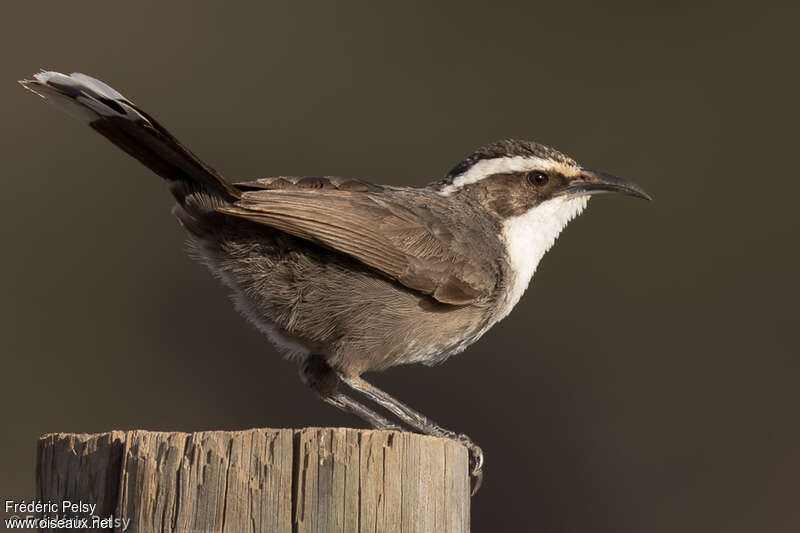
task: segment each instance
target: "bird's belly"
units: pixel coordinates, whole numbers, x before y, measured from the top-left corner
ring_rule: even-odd
[[[259,238],[224,242],[218,249],[196,247],[204,257],[204,262],[233,290],[237,309],[269,337],[276,346],[290,358],[303,358],[309,354],[323,355],[330,365],[349,375],[411,363],[435,364],[462,350],[472,342],[485,323],[485,310],[480,306],[453,306],[439,303],[429,297],[409,290],[348,258],[293,239],[288,244]]]

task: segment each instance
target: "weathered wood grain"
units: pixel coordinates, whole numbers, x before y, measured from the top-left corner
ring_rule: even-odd
[[[166,433],[142,431],[116,431],[100,434],[48,434],[39,439],[37,463],[37,493],[39,501],[80,501],[97,504],[96,516],[131,519],[128,531],[223,532],[399,532],[468,532],[470,503],[467,450],[456,442],[408,433],[337,428],[308,428],[304,429],[259,429],[231,432]]]

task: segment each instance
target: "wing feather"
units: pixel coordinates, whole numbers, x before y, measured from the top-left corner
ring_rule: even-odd
[[[440,302],[455,305],[467,304],[490,294],[494,287],[494,281],[463,257],[453,251],[446,227],[428,211],[410,208],[385,196],[370,191],[318,188],[311,190],[292,190],[278,189],[249,191],[235,204],[219,208],[220,212],[268,226],[349,256],[414,290],[430,295]]]

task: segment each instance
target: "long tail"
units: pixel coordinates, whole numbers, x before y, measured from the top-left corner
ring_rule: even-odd
[[[31,80],[19,81],[24,87],[41,96],[60,109],[87,124],[107,139],[165,179],[171,182],[173,193],[181,203],[190,192],[202,192],[229,202],[240,197],[240,192],[223,178],[220,174],[197,157],[151,117],[114,89],[97,79],[78,73],[67,75],[56,72],[40,72]]]

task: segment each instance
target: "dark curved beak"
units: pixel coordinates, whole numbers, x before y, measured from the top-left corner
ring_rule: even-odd
[[[606,173],[594,171],[587,169],[581,169],[581,173],[579,177],[573,180],[561,193],[572,196],[590,195],[604,193],[620,193],[640,198],[651,201],[652,197],[639,186],[632,182]]]

